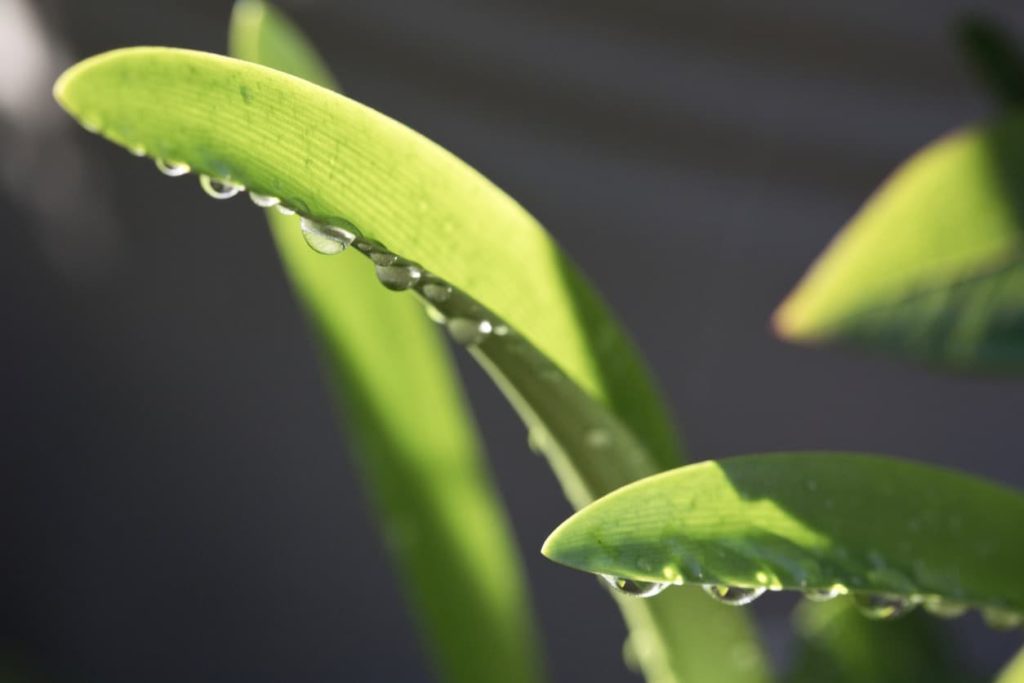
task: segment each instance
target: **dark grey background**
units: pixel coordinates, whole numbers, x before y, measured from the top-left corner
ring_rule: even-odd
[[[286,288],[260,216],[243,201],[212,203],[191,180],[166,180],[148,165],[77,129],[48,98],[53,76],[77,58],[122,45],[161,43],[223,52],[230,3],[195,0],[0,0],[0,351],[0,650],[15,651],[54,681],[426,681],[425,668],[325,394],[306,329]],[[961,63],[949,28],[965,8],[986,9],[1024,39],[1024,7],[1018,2],[847,2],[729,0],[716,2],[330,2],[281,2],[313,35],[351,94],[436,139],[480,169],[535,213],[596,281],[651,361],[698,458],[810,446],[878,451],[944,463],[1023,487],[1020,382],[943,377],[878,359],[784,346],[769,335],[767,315],[826,243],[897,161],[952,127],[991,114],[989,101]],[[535,550],[568,510],[544,463],[527,451],[523,429],[477,368],[459,358],[526,556],[553,671],[561,682],[630,680],[620,660],[622,625],[593,580],[542,561]],[[1020,635],[991,633],[972,615],[953,624],[962,654],[980,673],[991,673],[1020,643]],[[789,657],[789,598],[769,595],[753,608],[778,661]]]

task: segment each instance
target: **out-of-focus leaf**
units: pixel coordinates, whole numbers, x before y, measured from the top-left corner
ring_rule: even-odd
[[[994,23],[979,16],[970,16],[961,21],[958,27],[961,46],[970,64],[981,80],[1003,106],[1018,106],[1024,103],[1024,58],[1011,37]]]
[[[786,683],[865,683],[906,683],[910,681],[927,681],[931,683],[961,683],[971,680],[963,671],[962,664],[951,657],[952,650],[935,620],[921,613],[912,614],[902,619],[880,622],[869,621],[860,616],[846,598],[839,598],[826,603],[802,601],[793,615],[801,649],[790,674],[786,679]]]
[[[544,679],[521,563],[496,488],[490,480],[471,417],[461,395],[456,372],[437,330],[413,298],[394,295],[378,285],[370,263],[358,258],[329,258],[312,251],[302,237],[297,218],[270,209],[267,214],[284,269],[318,334],[322,354],[332,371],[336,393],[344,400],[347,432],[355,443],[380,520],[395,557],[423,637],[444,681],[539,681]],[[231,19],[231,54],[331,86],[329,73],[305,38],[282,14],[263,3],[250,0],[237,3]]]
[[[774,323],[781,336],[792,341],[811,343],[835,342],[893,354],[941,368],[958,370],[1024,372],[1024,116],[1014,115],[992,125],[969,128],[934,142],[899,168],[844,229],[775,314]]]
[[[940,468],[885,457],[839,453],[782,453],[746,456],[694,464],[639,481],[602,498],[568,519],[548,539],[542,552],[553,560],[585,571],[646,581],[685,581],[736,587],[825,591],[838,586],[865,599],[877,596],[912,602],[933,601],[963,603],[983,608],[991,615],[1024,613],[1024,542],[1024,495],[995,484]]]

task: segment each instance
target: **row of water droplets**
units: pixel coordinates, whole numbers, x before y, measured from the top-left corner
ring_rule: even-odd
[[[385,287],[393,291],[416,290],[425,301],[428,315],[433,321],[445,326],[451,338],[460,345],[471,346],[481,343],[491,335],[500,336],[508,334],[509,327],[481,316],[446,315],[442,310],[454,291],[450,285],[429,273],[419,265],[394,254],[378,243],[362,238],[355,226],[345,221],[334,221],[345,225],[322,223],[308,216],[300,215],[301,232],[306,242],[314,251],[326,255],[338,254],[353,246],[373,262],[378,280]],[[244,185],[230,180],[214,178],[206,174],[199,174],[199,183],[205,194],[217,200],[229,199],[246,190]],[[295,215],[297,211],[283,203],[278,197],[249,190],[248,195],[254,204],[262,208],[273,208],[285,215]],[[190,165],[182,162],[171,162],[157,158],[154,163],[159,171],[168,177],[179,177],[191,173]],[[144,156],[145,150],[141,148],[129,148],[137,156]]]
[[[946,619],[956,618],[965,614],[969,608],[967,604],[934,595],[927,596],[864,592],[858,591],[852,593],[844,586],[836,584],[826,588],[803,590],[804,597],[815,602],[824,602],[849,593],[855,605],[866,617],[879,620],[892,619],[905,615],[919,606],[931,615]],[[654,597],[673,585],[682,585],[683,581],[678,576],[671,582],[652,582],[628,579],[609,575],[598,575],[615,592],[633,597],[646,598]],[[701,584],[702,590],[716,601],[732,606],[749,605],[770,589],[766,586],[744,587],[720,584]],[[1012,610],[994,607],[985,607],[980,610],[982,618],[990,628],[1003,630],[1024,627],[1024,616]]]
[[[443,324],[454,341],[465,346],[477,345],[492,335],[501,336],[509,333],[509,327],[482,316],[447,315],[442,311],[455,292],[452,286],[429,273],[419,265],[401,258],[374,241],[363,239],[353,224],[338,225],[319,222],[307,216],[300,216],[300,227],[306,243],[316,252],[327,255],[338,254],[353,246],[373,262],[378,281],[393,292],[415,289],[425,301],[428,316],[435,322]],[[920,605],[928,612],[942,618],[957,618],[967,611],[968,605],[935,596],[923,596],[861,592],[852,592],[854,603],[865,616],[875,619],[893,619],[908,613]],[[749,605],[770,589],[781,590],[777,585],[747,587],[719,584],[702,584],[703,591],[716,601],[733,606]],[[675,572],[671,581],[651,582],[601,575],[601,579],[616,592],[638,598],[649,598],[659,594],[672,585],[683,585],[682,577]],[[205,193],[214,199],[230,199],[247,189],[237,182],[199,174],[199,183]],[[1024,617],[1015,611],[998,608],[982,608],[983,619],[993,628],[1008,629],[1024,626]],[[250,200],[258,207],[275,209],[285,215],[295,215],[297,211],[283,203],[278,197],[249,191]],[[851,592],[844,586],[837,584],[826,588],[803,590],[804,596],[812,601],[823,602]],[[180,177],[192,172],[188,164],[158,159],[154,162],[159,171],[168,177]],[[145,156],[143,148],[129,148],[137,156]]]

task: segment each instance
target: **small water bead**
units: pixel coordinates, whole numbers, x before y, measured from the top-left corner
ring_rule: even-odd
[[[154,160],[155,167],[164,175],[170,177],[179,177],[188,174],[191,169],[188,163],[167,161],[158,158]]]
[[[989,607],[981,609],[981,615],[983,620],[988,627],[998,630],[1009,630],[1024,626],[1024,616],[1020,613],[1004,608],[994,607]]]
[[[732,606],[741,606],[749,604],[765,593],[766,587],[744,587],[713,584],[701,586],[705,593],[717,601]]]
[[[825,602],[833,599],[843,594],[845,591],[843,587],[838,585],[834,585],[830,587],[819,589],[809,589],[804,592],[804,596],[808,599],[814,602]]]
[[[282,203],[276,205],[277,211],[281,214],[286,216],[290,216],[295,215],[296,211],[290,207]]]
[[[922,605],[925,611],[932,615],[940,618],[949,619],[957,618],[965,614],[968,609],[968,605],[960,602],[943,598],[939,596],[929,596],[923,600]]]
[[[82,118],[80,122],[84,129],[89,132],[94,134],[99,133],[102,129],[102,121],[99,117],[91,115],[87,115]]]
[[[477,320],[466,318],[455,317],[448,320],[446,324],[447,330],[454,341],[459,344],[465,346],[470,346],[480,344],[493,330],[491,323],[485,320]]]
[[[130,154],[137,157],[144,157],[146,154],[146,148],[141,144],[134,144],[127,148]]]
[[[229,199],[235,196],[245,188],[241,185],[228,181],[213,178],[206,174],[200,174],[199,181],[202,188],[206,194],[215,199]]]
[[[644,598],[654,597],[664,591],[671,584],[664,582],[650,582],[634,580],[602,574],[600,578],[616,592],[633,597]]]
[[[893,594],[867,593],[855,593],[853,599],[856,606],[865,617],[878,620],[893,619],[901,616],[911,611],[916,607],[916,603],[911,599],[905,596]]]
[[[385,250],[375,249],[368,252],[368,256],[375,265],[380,266],[390,266],[395,264],[399,261],[399,257],[395,254]]]
[[[446,302],[450,297],[453,291],[451,286],[442,283],[428,282],[422,286],[421,290],[424,297],[432,303],[437,304]]]
[[[425,311],[428,318],[433,322],[437,324],[444,324],[447,322],[447,318],[444,313],[430,303],[425,305]]]
[[[347,229],[336,226],[323,224],[307,217],[302,217],[300,223],[302,234],[306,242],[314,251],[326,255],[331,255],[341,253],[356,239],[356,235]]]
[[[268,208],[280,205],[280,199],[274,196],[261,194],[251,191],[249,193],[250,200],[257,206],[263,208]]]
[[[403,291],[409,289],[419,282],[423,275],[422,269],[415,265],[400,262],[393,265],[379,265],[375,267],[377,277],[383,286],[392,291]]]

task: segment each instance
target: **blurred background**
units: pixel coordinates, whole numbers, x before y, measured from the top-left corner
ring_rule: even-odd
[[[87,55],[124,45],[161,44],[224,52],[230,3],[206,0],[0,0],[0,223],[7,246],[0,251],[0,650],[51,681],[426,681],[425,665],[320,377],[309,333],[283,279],[263,218],[246,201],[211,202],[192,180],[169,181],[144,162],[79,129],[50,99],[51,82],[62,69]],[[482,171],[536,214],[601,289],[651,361],[696,458],[814,447],[885,452],[950,465],[1024,488],[1020,382],[941,376],[877,358],[785,346],[770,336],[767,317],[832,236],[895,165],[935,136],[995,111],[959,55],[952,26],[968,10],[988,15],[1024,41],[1024,5],[1014,0],[978,3],[937,0],[856,3],[638,0],[445,2],[278,0],[314,39],[351,95],[431,136]],[[594,580],[546,562],[537,552],[544,537],[570,511],[546,465],[526,447],[524,429],[480,370],[460,352],[460,364],[525,556],[554,675],[558,680],[637,681],[621,663],[622,622]],[[989,631],[974,614],[944,626],[956,634],[959,655],[981,674],[992,674],[1020,643],[1020,634]],[[776,662],[792,658],[791,596],[769,595],[752,607]]]

